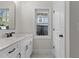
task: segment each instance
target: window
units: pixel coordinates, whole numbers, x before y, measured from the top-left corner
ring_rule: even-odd
[[[36,34],[39,35],[45,35],[43,36],[48,35],[48,9],[37,9],[36,12]]]

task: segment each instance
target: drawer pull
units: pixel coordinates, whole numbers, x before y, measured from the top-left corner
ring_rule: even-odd
[[[13,50],[8,52],[9,54],[15,51],[15,47]]]
[[[19,53],[19,58],[21,58],[21,53]]]
[[[26,51],[28,49],[28,45],[26,45]]]

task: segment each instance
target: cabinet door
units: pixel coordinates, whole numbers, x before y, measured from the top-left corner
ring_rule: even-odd
[[[0,51],[0,58],[9,58],[8,53],[5,52],[7,51]]]
[[[32,55],[33,43],[33,39],[31,38],[27,38],[29,39],[28,43],[29,42],[28,46],[27,44],[28,48],[26,52],[26,57],[30,57],[31,53]]]
[[[25,58],[29,58],[31,54],[32,50],[32,47],[31,42],[32,44],[31,38],[25,38],[25,39],[21,41],[21,57],[23,58],[27,57]]]
[[[19,53],[21,52],[17,51],[15,52],[17,53],[11,53],[13,54],[9,55],[9,58],[21,58],[21,55]]]
[[[24,58],[25,58],[25,53],[27,50],[27,48],[26,48],[29,42],[28,43],[27,38],[24,39],[20,42],[21,46],[21,57]]]
[[[0,52],[0,58],[15,58],[15,56],[19,53],[18,46],[17,44],[14,44],[6,48],[1,51]]]

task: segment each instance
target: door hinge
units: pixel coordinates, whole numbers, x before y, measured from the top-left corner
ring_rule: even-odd
[[[55,48],[55,46],[52,47]]]
[[[53,10],[53,13],[55,13],[55,10]]]

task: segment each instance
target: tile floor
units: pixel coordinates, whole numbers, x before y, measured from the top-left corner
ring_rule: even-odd
[[[52,54],[37,54],[39,53],[36,54],[32,53],[31,58],[55,58],[55,55],[54,50]]]
[[[55,58],[53,56],[49,55],[37,55],[39,54],[35,55],[34,54],[30,57],[33,58]]]

